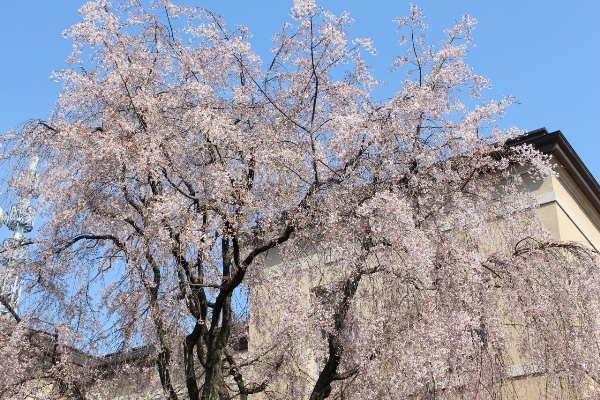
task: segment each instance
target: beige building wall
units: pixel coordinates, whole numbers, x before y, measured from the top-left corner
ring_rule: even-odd
[[[539,205],[538,215],[544,224],[549,230],[554,240],[566,242],[576,242],[600,251],[600,213],[594,209],[591,203],[584,195],[564,168],[557,165],[556,170],[558,176],[552,176],[541,182],[534,182],[525,175],[524,178],[527,188],[537,197]]]
[[[536,214],[549,231],[554,240],[562,242],[575,242],[589,247],[596,250],[600,250],[600,214],[580,189],[571,177],[566,169],[559,165],[557,159],[551,159],[556,168],[556,174],[541,181],[534,181],[524,170],[522,176],[526,189],[537,198],[539,207]],[[549,394],[545,376],[538,368],[520,357],[514,349],[509,351],[511,359],[507,367],[507,374],[510,379],[503,389],[503,398],[512,399],[523,399],[527,400],[553,398],[574,399],[591,398],[586,394],[576,393],[568,382],[560,383],[563,388],[561,394]],[[309,279],[305,276],[300,280],[298,290],[304,294],[308,303],[312,287],[320,284],[314,279]],[[312,372],[314,380],[317,375],[316,365],[309,362],[299,368],[304,370],[309,381]],[[280,260],[275,253],[269,263],[275,271]],[[257,329],[250,323],[250,353],[253,350],[252,338]]]
[[[542,181],[533,181],[526,173],[522,177],[528,190],[537,198],[539,207],[536,213],[543,224],[549,231],[553,240],[560,242],[574,242],[586,246],[600,252],[600,213],[577,185],[569,173],[553,156],[551,160],[555,167],[556,175],[549,177]],[[564,382],[562,393],[548,393],[546,378],[532,365],[527,364],[526,360],[521,360],[517,353],[513,350],[511,354],[516,364],[509,368],[508,375],[514,377],[506,387],[503,394],[508,398],[524,399],[529,400],[546,398],[555,399],[582,399],[593,398],[598,395],[597,390],[589,393],[578,393],[570,386],[568,382]]]

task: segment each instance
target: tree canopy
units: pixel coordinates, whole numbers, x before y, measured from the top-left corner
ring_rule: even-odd
[[[401,55],[394,62],[396,95],[378,100],[370,94],[377,84],[360,54],[374,50],[368,39],[349,40],[350,16],[330,14],[310,0],[296,1],[289,21],[273,38],[272,60],[263,61],[252,51],[245,27],[229,28],[220,17],[203,8],[181,7],[164,0],[146,6],[136,1],[108,2],[97,0],[82,6],[83,21],[66,31],[74,44],[70,68],[55,75],[64,85],[50,120],[33,120],[1,138],[7,166],[17,168],[34,154],[40,158],[37,207],[43,223],[33,238],[21,244],[29,248],[29,260],[13,268],[24,278],[29,299],[0,334],[1,351],[13,362],[1,365],[0,394],[14,397],[49,383],[56,398],[110,398],[120,386],[144,394],[155,380],[159,391],[168,399],[330,398],[365,399],[457,396],[494,398],[511,391],[507,365],[531,364],[547,377],[549,390],[598,390],[598,302],[599,274],[597,254],[577,244],[553,242],[535,214],[536,202],[523,187],[523,179],[542,179],[553,172],[548,159],[528,146],[506,147],[505,142],[520,132],[498,130],[494,124],[512,100],[485,101],[481,93],[489,83],[464,63],[475,21],[466,17],[446,32],[444,41],[428,45],[421,11],[412,5],[408,15],[397,19]],[[239,344],[249,340],[249,352]]]

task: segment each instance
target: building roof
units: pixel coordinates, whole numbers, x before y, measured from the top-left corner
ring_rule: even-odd
[[[599,215],[600,213],[600,186],[596,180],[581,160],[560,130],[550,133],[544,128],[539,128],[507,142],[507,146],[515,146],[523,144],[528,144],[532,145],[539,151],[545,154],[552,155],[565,170],[589,201]]]

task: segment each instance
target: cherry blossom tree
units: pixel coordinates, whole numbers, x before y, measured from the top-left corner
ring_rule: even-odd
[[[506,368],[512,364],[530,364],[532,375],[544,374],[546,392],[565,391],[599,390],[598,291],[600,287],[597,254],[577,244],[553,242],[535,215],[535,201],[525,191],[522,179],[542,179],[552,173],[548,159],[528,146],[504,146],[519,131],[497,129],[494,123],[512,101],[485,102],[480,94],[489,84],[464,62],[475,21],[467,17],[445,32],[445,39],[434,46],[427,44],[422,12],[414,6],[407,17],[397,19],[402,55],[395,61],[395,97],[381,101],[371,95],[378,83],[360,54],[374,51],[369,40],[349,40],[350,16],[330,14],[311,1],[296,1],[289,21],[273,39],[272,60],[264,63],[251,49],[245,27],[228,28],[220,16],[201,8],[181,7],[164,0],[145,6],[135,0],[112,4],[99,0],[82,6],[83,21],[66,31],[75,44],[70,68],[55,75],[64,85],[51,119],[31,121],[2,138],[7,165],[17,168],[33,154],[40,156],[39,209],[44,224],[29,242],[29,262],[15,267],[25,281],[30,301],[14,311],[0,342],[15,369],[0,376],[0,391],[17,396],[31,389],[35,379],[49,384],[55,397],[110,398],[118,387],[128,387],[131,393],[157,391],[169,399],[330,398],[364,399],[449,397],[494,398],[516,391]],[[245,339],[250,341],[250,351],[240,351]]]

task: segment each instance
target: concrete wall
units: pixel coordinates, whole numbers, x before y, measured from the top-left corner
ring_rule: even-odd
[[[557,176],[552,176],[541,182],[534,182],[527,176],[523,176],[527,187],[538,198],[539,206],[538,215],[544,224],[549,230],[555,240],[581,243],[600,252],[600,213],[594,209],[590,202],[577,187],[570,176],[564,168],[556,166]]]

